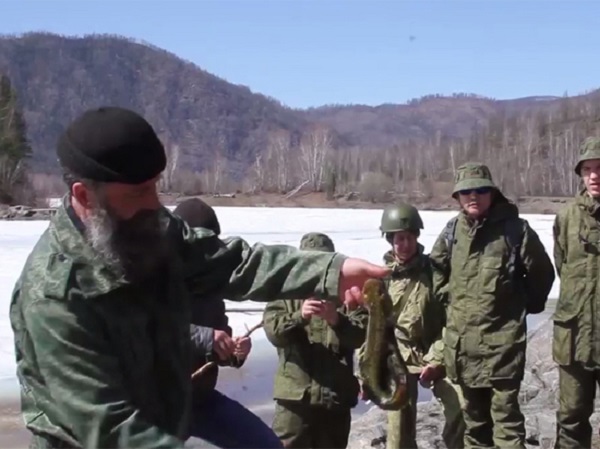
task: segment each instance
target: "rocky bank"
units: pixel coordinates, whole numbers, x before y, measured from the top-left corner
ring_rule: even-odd
[[[55,208],[37,208],[21,205],[12,206],[4,205],[0,205],[0,220],[49,220],[54,214],[56,210]]]
[[[521,391],[522,410],[526,418],[527,448],[550,448],[554,446],[556,414],[558,402],[558,370],[552,359],[551,351],[552,337],[552,320],[543,321],[535,330],[530,332],[527,353],[526,372]],[[353,422],[348,449],[385,448],[385,430],[386,422],[384,412],[374,407]],[[444,420],[441,406],[434,397],[431,401],[420,403],[418,407],[417,440],[420,449],[431,449],[446,448],[441,436]],[[600,439],[598,435],[600,427],[600,401],[596,400],[596,411],[591,418],[594,436],[593,447],[600,447]]]

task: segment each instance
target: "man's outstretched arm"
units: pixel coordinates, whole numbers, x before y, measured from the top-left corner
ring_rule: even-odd
[[[251,300],[265,302],[281,299],[303,299],[311,297],[333,301],[339,304],[339,298],[351,306],[361,303],[360,291],[365,281],[371,277],[383,277],[389,273],[389,269],[371,264],[363,260],[350,258],[338,253],[299,250],[294,247],[285,245],[267,245],[258,243],[251,246],[242,238],[229,238],[222,241],[209,231],[198,228],[190,228],[184,223],[182,229],[184,240],[182,251],[186,273],[190,287],[197,297],[216,295],[235,301]]]

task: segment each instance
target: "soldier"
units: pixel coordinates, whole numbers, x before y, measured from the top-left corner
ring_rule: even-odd
[[[445,417],[445,424],[442,434],[446,446],[451,449],[463,448],[464,424],[462,416],[460,388],[446,377],[443,362],[441,337],[445,319],[443,306],[433,297],[431,271],[428,257],[424,253],[424,248],[418,241],[423,224],[420,214],[414,206],[407,204],[387,206],[382,214],[380,230],[392,248],[383,255],[384,262],[392,271],[391,279],[388,284],[388,292],[392,300],[396,326],[395,332],[400,352],[408,367],[409,404],[401,410],[388,412],[387,449],[417,448],[416,431],[418,388],[419,380],[424,386],[432,388],[434,394],[443,406]]]
[[[435,243],[430,256],[432,262],[436,295],[447,304],[447,321],[444,337],[444,363],[448,376],[461,386],[464,399],[465,447],[514,447],[525,448],[525,426],[518,400],[520,384],[523,379],[527,339],[526,314],[542,313],[555,277],[551,261],[537,234],[526,221],[520,218],[517,206],[507,200],[494,183],[488,167],[478,163],[469,163],[457,168],[453,196],[463,210],[450,221]]]
[[[160,204],[156,185],[166,165],[165,149],[150,124],[135,112],[117,107],[105,107],[86,111],[72,123],[60,137],[56,151],[69,191],[32,251],[14,288],[10,309],[24,422],[33,435],[32,446],[37,448],[98,447],[125,448],[180,448],[189,434],[191,378],[190,304],[193,298],[225,297],[237,301],[252,299],[258,301],[315,296],[338,303],[340,296],[350,308],[362,303],[361,289],[368,277],[383,277],[389,271],[360,259],[347,258],[342,255],[301,251],[289,246],[256,244],[252,246],[240,238],[219,239],[211,230],[190,227]]]
[[[600,382],[600,332],[598,324],[600,297],[600,292],[597,287],[600,258],[600,138],[587,138],[581,145],[579,158],[574,171],[583,180],[583,186],[572,202],[557,214],[553,228],[555,265],[561,281],[559,298],[554,315],[553,358],[559,367],[559,409],[557,415],[557,425],[556,448],[590,448],[592,428],[589,419],[594,410],[594,399],[596,395],[596,384]]]
[[[216,362],[193,381],[193,412],[191,422],[191,436],[208,441],[221,448],[281,448],[282,444],[271,428],[258,417],[241,404],[216,390],[219,366],[231,366],[241,369],[251,350],[251,339],[247,337],[232,337],[232,330],[228,323],[228,318],[225,312],[225,302],[221,297],[193,300],[191,307],[191,323],[190,327],[193,357],[193,373],[210,362]],[[181,202],[172,212],[185,220],[189,226],[210,229],[217,237],[221,232],[220,224],[213,208],[199,198],[192,198]],[[228,432],[223,432],[223,428],[228,428]]]
[[[286,448],[309,448],[342,449],[347,447],[351,422],[351,409],[357,405],[359,389],[358,382],[353,373],[353,352],[364,342],[368,312],[363,307],[351,311],[317,299],[289,301],[284,300],[271,302],[266,306],[264,314],[264,327],[267,338],[278,349],[279,365],[275,380],[274,395],[277,404],[272,427]],[[301,238],[300,249],[334,253],[334,244],[328,236],[320,233],[308,233]]]

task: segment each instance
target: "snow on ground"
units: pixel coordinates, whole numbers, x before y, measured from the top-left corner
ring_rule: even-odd
[[[336,250],[345,254],[363,258],[375,263],[380,263],[382,254],[389,248],[378,230],[381,210],[281,208],[241,208],[226,207],[216,209],[220,219],[224,236],[241,236],[251,244],[257,242],[298,245],[301,237],[305,232],[318,231],[328,233],[336,245]],[[48,221],[0,221],[0,385],[4,380],[15,386],[15,368],[12,331],[8,315],[12,290],[15,282],[29,253],[42,232],[46,229]],[[428,252],[445,224],[456,213],[422,211],[425,227],[420,240]],[[551,231],[554,215],[523,215],[539,234],[550,255],[553,249]],[[262,315],[258,312],[250,313],[230,312],[229,317],[235,335],[244,333],[247,328],[259,322]],[[265,303],[227,301],[228,310],[243,308],[263,308]],[[257,342],[264,338],[264,333],[260,330],[253,333],[253,340]],[[558,296],[558,279],[553,287],[552,296]]]

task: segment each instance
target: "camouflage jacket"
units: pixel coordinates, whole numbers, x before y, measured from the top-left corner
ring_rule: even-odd
[[[388,286],[388,291],[393,302],[396,319],[396,334],[400,352],[411,373],[419,373],[423,367],[429,364],[443,364],[442,347],[442,331],[445,320],[445,312],[443,307],[433,294],[430,265],[428,257],[423,252],[423,246],[419,244],[419,254],[404,266],[399,264],[391,251],[384,255],[384,263],[393,270]]]
[[[368,311],[362,307],[348,312],[344,307],[338,308],[339,322],[333,327],[320,317],[312,317],[309,321],[302,318],[301,311],[303,300],[286,301],[281,300],[267,303],[264,314],[264,328],[267,338],[277,349],[279,363],[274,386],[274,399],[303,402],[308,405],[321,406],[328,408],[352,408],[357,404],[359,391],[358,381],[353,374],[353,352],[364,342]]]
[[[432,263],[435,293],[439,296],[447,296],[447,323],[444,335],[444,362],[448,376],[455,381],[461,379],[468,387],[490,387],[492,380],[507,379],[518,380],[523,378],[527,334],[526,321],[527,307],[542,311],[555,277],[554,268],[537,234],[526,221],[519,218],[517,206],[504,199],[493,204],[486,219],[478,223],[472,223],[463,212],[459,214],[451,260],[447,259],[447,245],[442,233],[435,243],[430,256]],[[519,253],[519,263],[525,275],[517,282],[507,269],[510,251],[505,238],[506,220],[517,220],[522,228],[522,242]],[[528,305],[528,292],[535,289],[537,294],[530,297],[543,298],[544,304]]]
[[[48,447],[58,440],[62,446],[81,447],[139,447],[152,448],[181,447],[188,436],[191,384],[190,291],[197,302],[210,297],[225,297],[237,301],[245,300],[266,301],[314,294],[327,300],[338,301],[339,272],[344,259],[341,254],[300,251],[290,246],[257,244],[250,246],[240,238],[220,239],[206,229],[192,228],[164,208],[164,219],[168,221],[173,255],[162,276],[142,285],[133,285],[116,276],[98,260],[78,228],[67,197],[34,247],[15,286],[10,307],[10,317],[14,334],[18,378],[21,386],[22,411],[27,428],[37,435],[35,446]]]
[[[553,358],[560,365],[568,365],[574,362],[578,362],[591,369],[600,369],[600,204],[583,191],[576,196],[574,201],[557,214],[553,227],[555,264],[560,280],[560,293],[554,316]]]

